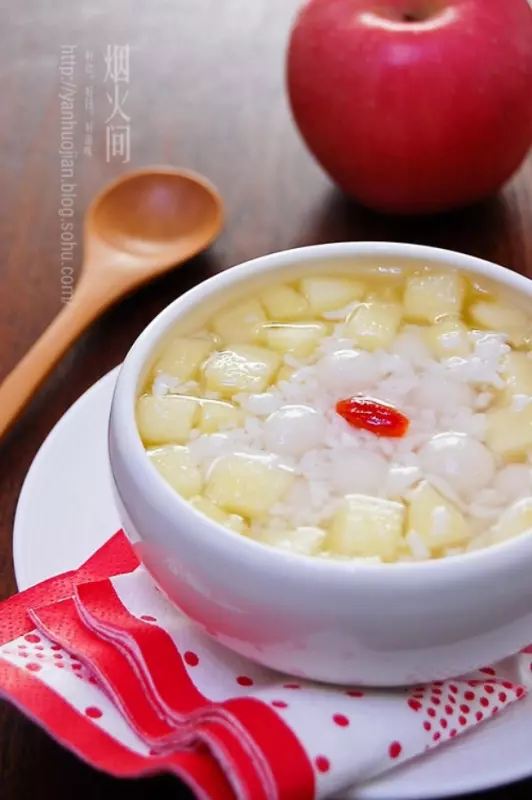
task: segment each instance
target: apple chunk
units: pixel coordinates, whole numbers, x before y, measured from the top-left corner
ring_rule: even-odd
[[[240,392],[246,392],[261,393],[270,385],[281,365],[281,359],[279,355],[266,348],[249,345],[234,345],[227,349],[213,353],[204,366],[204,373],[207,390],[217,392],[226,398]]]
[[[509,404],[513,396],[518,395],[523,395],[532,398],[532,359],[528,357],[528,354],[521,352],[512,352],[507,355],[504,362],[504,366],[503,377],[506,381],[506,388],[504,392],[506,398]]]
[[[509,342],[516,347],[522,346],[530,340],[532,326],[528,315],[521,309],[498,302],[490,302],[482,301],[473,305],[470,310],[471,320],[482,328],[499,332],[506,335]]]
[[[193,460],[187,447],[179,446],[168,446],[148,451],[149,458],[164,480],[177,492],[186,499],[190,498],[199,493],[202,487],[202,478],[201,473]]]
[[[322,322],[313,322],[309,323],[281,324],[270,323],[263,326],[260,332],[266,343],[271,349],[282,354],[290,353],[295,357],[304,358],[310,356],[320,342],[328,333],[327,325]]]
[[[364,284],[345,278],[310,277],[301,281],[301,288],[310,305],[312,312],[318,315],[322,313],[339,309],[355,300],[361,299],[365,292]]]
[[[300,555],[315,556],[319,554],[321,547],[326,536],[326,531],[319,528],[307,526],[303,526],[292,530],[281,530],[270,528],[260,531],[257,535],[258,540],[263,543],[285,551]]]
[[[370,302],[359,305],[349,318],[345,326],[345,336],[353,341],[356,347],[369,351],[389,347],[397,334],[402,319],[402,311],[400,306],[392,303]]]
[[[267,320],[265,312],[259,301],[255,299],[241,301],[235,305],[223,310],[213,317],[212,324],[214,332],[220,336],[224,343],[231,342],[241,344],[251,343],[255,341],[258,327]]]
[[[199,404],[197,399],[178,395],[167,395],[160,397],[152,395],[143,395],[137,400],[136,413],[137,425],[141,437],[145,445],[175,444],[186,444],[199,414]]]
[[[199,428],[202,433],[213,433],[229,427],[235,427],[244,422],[244,415],[242,410],[236,407],[231,403],[223,401],[207,400],[200,400],[201,410]]]
[[[532,498],[528,497],[522,499],[509,508],[505,510],[493,528],[491,532],[493,542],[498,542],[513,538],[527,532],[532,531]]]
[[[487,423],[486,444],[496,454],[511,458],[524,458],[532,448],[532,403],[528,403],[522,408],[515,409],[505,407],[491,410],[486,414]]]
[[[241,516],[234,514],[228,514],[221,509],[214,503],[202,496],[197,496],[190,500],[192,506],[198,511],[214,521],[238,533],[245,534],[249,531],[246,521]]]
[[[466,285],[464,280],[457,272],[437,273],[427,272],[425,273],[412,275],[407,281],[404,297],[405,316],[409,321],[434,323],[446,316],[460,316],[465,295]]]
[[[280,466],[270,457],[256,457],[239,454],[219,458],[212,467],[207,478],[206,496],[224,511],[250,518],[265,516],[275,504],[282,498],[292,485],[294,476],[290,471]]]
[[[207,357],[215,344],[207,339],[177,337],[173,339],[156,362],[154,368],[155,375],[163,374],[178,379],[182,384],[195,378],[199,367]]]
[[[420,536],[429,550],[440,550],[445,548],[463,545],[470,536],[469,526],[460,511],[449,501],[427,482],[423,481],[413,492],[409,499],[407,519],[407,533],[414,532]]]
[[[398,549],[402,539],[405,509],[402,503],[386,500],[364,495],[348,495],[343,505],[333,518],[323,549],[338,555],[353,557],[378,557],[384,561],[390,562],[396,559]]]
[[[471,352],[471,346],[468,337],[468,329],[466,325],[457,318],[447,317],[439,321],[427,329],[426,334],[426,340],[428,345],[433,353],[437,358],[444,359],[455,357],[466,357]]]
[[[306,299],[301,294],[291,287],[287,285],[275,285],[265,290],[262,294],[261,298],[270,318],[273,320],[284,322],[297,320],[303,317],[308,313],[309,305]]]

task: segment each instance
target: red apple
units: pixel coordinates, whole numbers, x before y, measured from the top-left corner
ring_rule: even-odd
[[[292,33],[287,60],[287,79],[292,110],[304,140],[322,166],[342,188],[366,205],[380,211],[405,214],[434,212],[470,204],[496,192],[520,166],[532,142],[532,10],[527,0],[311,0],[300,13]]]

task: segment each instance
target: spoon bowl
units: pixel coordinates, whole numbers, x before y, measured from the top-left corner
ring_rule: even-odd
[[[219,233],[222,223],[222,202],[214,187],[203,177],[191,172],[160,167],[140,170],[120,177],[104,189],[93,201],[86,217],[86,239],[96,236],[103,242],[118,251],[139,256],[170,256],[174,250],[181,250],[184,242],[197,241],[203,247]]]
[[[0,436],[7,430],[74,340],[109,306],[139,286],[186,261],[208,247],[223,228],[223,203],[215,188],[202,176],[190,171],[158,166],[123,174],[103,189],[92,202],[86,215],[84,233],[84,260],[74,294],[41,337],[7,377],[0,386]]]

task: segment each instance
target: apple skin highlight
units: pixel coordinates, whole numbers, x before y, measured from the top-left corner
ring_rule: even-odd
[[[380,212],[400,214],[429,214],[469,205],[496,193],[522,164],[532,143],[532,10],[527,0],[393,0],[312,0],[301,10],[292,31],[287,58],[287,87],[293,115],[305,143],[325,170],[340,187],[363,204]]]

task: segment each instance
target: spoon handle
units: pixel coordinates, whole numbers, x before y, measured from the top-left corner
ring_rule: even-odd
[[[9,428],[70,346],[90,324],[110,303],[111,298],[105,296],[92,282],[86,281],[82,278],[70,302],[64,306],[57,316],[37,341],[0,385],[0,439]]]

